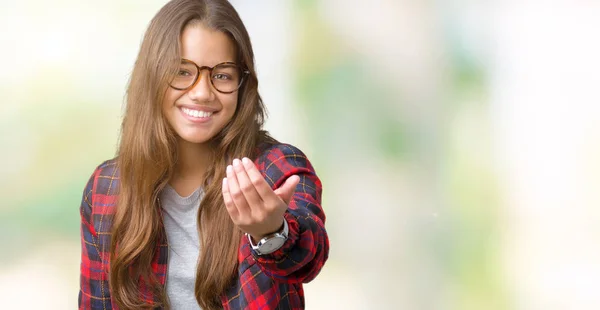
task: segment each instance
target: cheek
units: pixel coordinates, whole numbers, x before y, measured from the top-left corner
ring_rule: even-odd
[[[162,104],[163,112],[167,112],[175,103],[175,102],[180,95],[179,92],[169,88],[165,93]]]
[[[226,114],[231,118],[235,113],[237,109],[238,96],[237,93],[235,94],[231,94],[227,96],[223,96],[219,99],[222,105],[223,105],[223,109],[226,110]]]

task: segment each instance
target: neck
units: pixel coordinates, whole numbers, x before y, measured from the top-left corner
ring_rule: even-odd
[[[187,142],[180,139],[178,145],[178,159],[175,168],[173,177],[171,181],[174,182],[178,182],[193,183],[189,185],[194,185],[201,186],[205,173],[208,168],[209,164],[208,160],[211,152],[211,147],[207,144],[199,144]]]

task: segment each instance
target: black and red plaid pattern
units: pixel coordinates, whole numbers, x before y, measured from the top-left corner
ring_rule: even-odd
[[[259,256],[252,250],[247,238],[242,237],[238,257],[239,263],[237,279],[221,298],[224,309],[304,309],[304,294],[302,284],[310,281],[316,277],[328,257],[329,243],[324,225],[325,215],[321,206],[322,185],[307,157],[297,148],[288,144],[279,144],[267,147],[254,163],[274,190],[282,185],[287,178],[293,175],[299,175],[300,181],[285,216],[289,226],[289,237],[283,247],[272,254]],[[110,228],[119,188],[119,175],[114,158],[98,166],[86,185],[80,207],[81,219],[81,237],[82,249],[79,300],[79,309],[119,309],[111,299],[108,284]],[[156,252],[151,269],[163,286],[166,278],[168,245],[163,239],[156,247]],[[140,284],[140,296],[148,301],[155,298],[147,288]]]

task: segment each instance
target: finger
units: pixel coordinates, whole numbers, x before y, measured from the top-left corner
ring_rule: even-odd
[[[227,178],[224,178],[222,184],[222,194],[226,208],[231,217],[234,222],[236,222],[239,215],[239,213],[235,205],[229,192],[228,183]]]
[[[255,189],[263,201],[266,202],[277,200],[279,200],[275,194],[255,165],[251,160],[245,157],[242,160],[243,165],[252,184],[254,185]]]
[[[237,179],[239,185],[241,190],[245,197],[251,209],[255,208],[259,208],[264,205],[264,203],[256,190],[254,185],[250,180],[248,175],[242,164],[242,162],[238,159],[233,159],[233,166]]]
[[[251,212],[245,197],[241,191],[240,187],[237,180],[236,174],[235,174],[231,165],[228,165],[226,169],[227,181],[229,188],[229,192],[236,207],[241,217],[249,217]]]
[[[299,184],[300,178],[298,175],[293,175],[286,179],[286,180],[282,186],[278,188],[274,191],[277,196],[279,197],[288,205],[296,190],[297,185]]]

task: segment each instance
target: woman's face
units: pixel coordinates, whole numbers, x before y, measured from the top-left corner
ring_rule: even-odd
[[[181,139],[191,143],[201,144],[207,142],[223,129],[232,118],[236,110],[238,95],[238,91],[228,94],[221,93],[212,86],[207,68],[199,73],[198,82],[191,88],[184,90],[179,90],[169,87],[165,95],[163,106],[163,112],[170,125]],[[212,67],[223,62],[235,62],[236,56],[235,46],[229,37],[221,32],[210,29],[201,24],[193,24],[185,27],[181,37],[181,57],[192,61],[201,67],[206,66]]]

